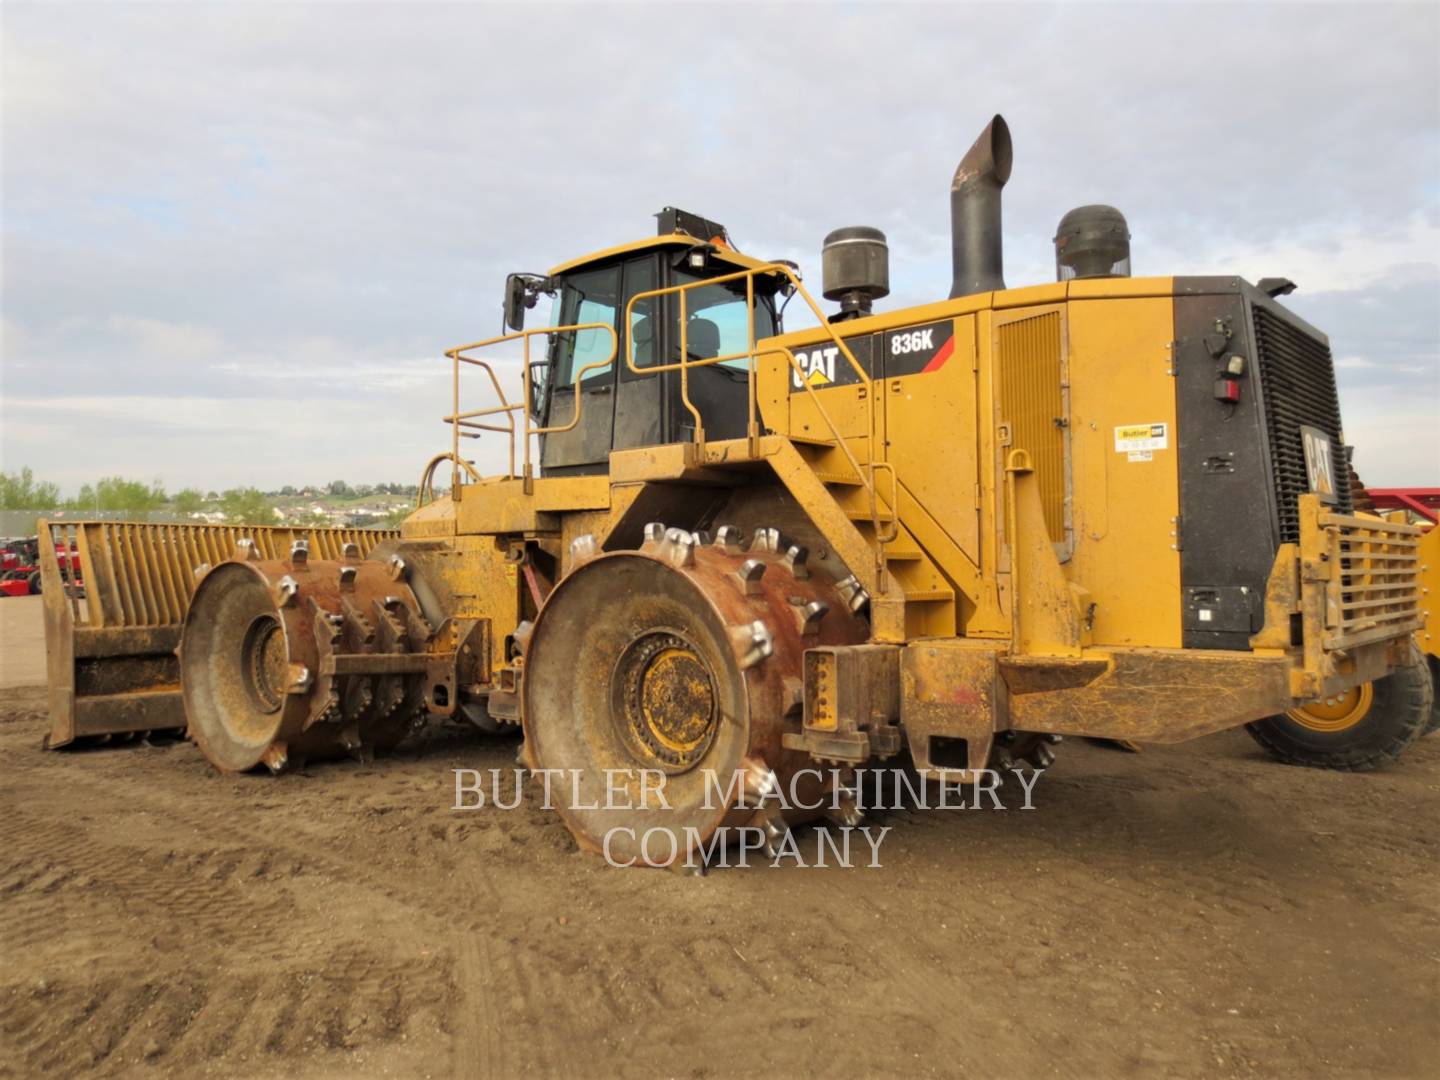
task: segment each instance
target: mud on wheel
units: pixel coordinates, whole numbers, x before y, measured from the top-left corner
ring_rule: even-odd
[[[572,569],[549,596],[525,642],[522,694],[526,754],[533,769],[560,770],[551,797],[580,844],[620,862],[684,863],[721,828],[760,827],[773,839],[794,823],[772,804],[757,811],[758,793],[789,784],[810,757],[782,747],[784,725],[799,722],[803,651],[812,646],[864,642],[863,592],[807,569],[805,550],[782,543],[778,530],[759,528],[746,546],[735,528],[723,527],[712,537],[655,524],[640,549],[600,554],[589,536],[572,546]]]
[[[309,560],[307,546],[297,542],[289,560],[258,561],[254,545],[243,542],[234,559],[204,570],[183,625],[180,649],[183,691],[189,732],[210,762],[223,771],[245,771],[262,764],[277,773],[310,760],[347,755],[362,758],[390,749],[424,716],[423,690],[416,675],[397,672],[394,661],[424,646],[434,635],[414,595],[393,568],[349,552],[340,562]],[[333,671],[337,655],[368,662],[374,670]]]
[[[1254,740],[1283,762],[1314,767],[1362,771],[1382,766],[1398,758],[1409,744],[1419,737],[1431,722],[1434,689],[1427,660],[1413,643],[1409,643],[1405,661],[1386,677],[1246,726]]]

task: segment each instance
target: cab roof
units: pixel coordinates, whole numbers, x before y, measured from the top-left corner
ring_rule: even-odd
[[[564,262],[547,271],[548,276],[560,275],[619,256],[640,253],[648,250],[685,249],[707,242],[684,233],[675,233],[638,240],[608,248]],[[768,265],[767,261],[756,259],[716,242],[711,242],[713,260],[733,265],[735,270],[752,269]]]

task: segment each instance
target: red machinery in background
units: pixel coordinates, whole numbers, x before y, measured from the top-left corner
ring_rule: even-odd
[[[0,597],[12,597],[39,594],[42,587],[38,553],[39,547],[38,536],[25,538],[11,538],[0,541]],[[80,563],[78,552],[72,547],[68,553],[57,553],[67,586],[80,587]]]
[[[1398,510],[1404,510],[1432,524],[1440,523],[1440,488],[1367,488],[1366,491],[1376,510],[1384,512]]]

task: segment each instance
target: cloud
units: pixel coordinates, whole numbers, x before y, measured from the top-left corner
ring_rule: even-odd
[[[212,328],[189,323],[167,322],[163,320],[113,314],[106,321],[106,329],[125,340],[127,344],[142,353],[163,362],[176,362],[204,363],[212,360],[220,345],[220,336]]]
[[[1274,237],[1259,243],[1241,237],[1208,244],[1187,259],[1183,251],[1161,249],[1168,261],[1187,260],[1194,274],[1238,274],[1253,281],[1263,276],[1276,276],[1274,268],[1283,268],[1283,275],[1293,279],[1307,292],[1365,292],[1377,286],[1388,286],[1408,276],[1434,277],[1440,245],[1440,221],[1431,221],[1418,209],[1406,220],[1394,222],[1382,231],[1361,227],[1332,228],[1321,234],[1301,231],[1292,237]]]
[[[885,229],[892,244],[892,307],[937,299],[949,289],[947,185],[955,163],[992,112],[1004,111],[1016,137],[1016,169],[1006,192],[1007,277],[1012,285],[1051,278],[1053,225],[1069,206],[1100,200],[1122,207],[1132,223],[1137,273],[1286,274],[1302,286],[1287,302],[1331,335],[1337,355],[1365,361],[1340,368],[1348,437],[1372,445],[1376,480],[1433,471],[1434,432],[1396,443],[1390,418],[1440,395],[1440,242],[1440,9],[1427,5],[1225,8],[1201,5],[1023,7],[908,5],[902,8],[673,5],[660,20],[655,7],[452,5],[335,7],[238,5],[4,6],[1,42],[4,340],[3,458],[73,482],[116,468],[117,453],[175,486],[314,479],[404,477],[449,436],[438,418],[451,407],[444,348],[498,332],[502,278],[648,233],[660,205],[676,204],[725,222],[748,251],[800,261],[817,284],[819,241],[834,226],[865,222]],[[78,401],[129,401],[85,424]]]

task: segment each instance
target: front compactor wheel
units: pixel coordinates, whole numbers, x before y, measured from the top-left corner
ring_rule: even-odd
[[[818,645],[854,644],[865,641],[864,594],[850,579],[840,584],[806,570],[804,550],[783,545],[774,529],[759,529],[746,548],[737,530],[722,527],[714,538],[652,524],[642,549],[598,555],[583,537],[575,565],[546,600],[525,643],[522,694],[527,761],[536,770],[549,770],[551,799],[582,846],[620,864],[703,866],[705,852],[740,835],[728,830],[757,829],[773,839],[799,819],[759,797],[778,788],[788,794],[798,771],[811,763],[807,754],[783,748],[784,727],[799,729],[803,650]]]
[[[1405,662],[1386,677],[1245,726],[1254,739],[1277,758],[1287,763],[1323,768],[1363,771],[1382,766],[1398,758],[1408,745],[1423,733],[1432,716],[1433,689],[1426,659],[1412,643]]]

